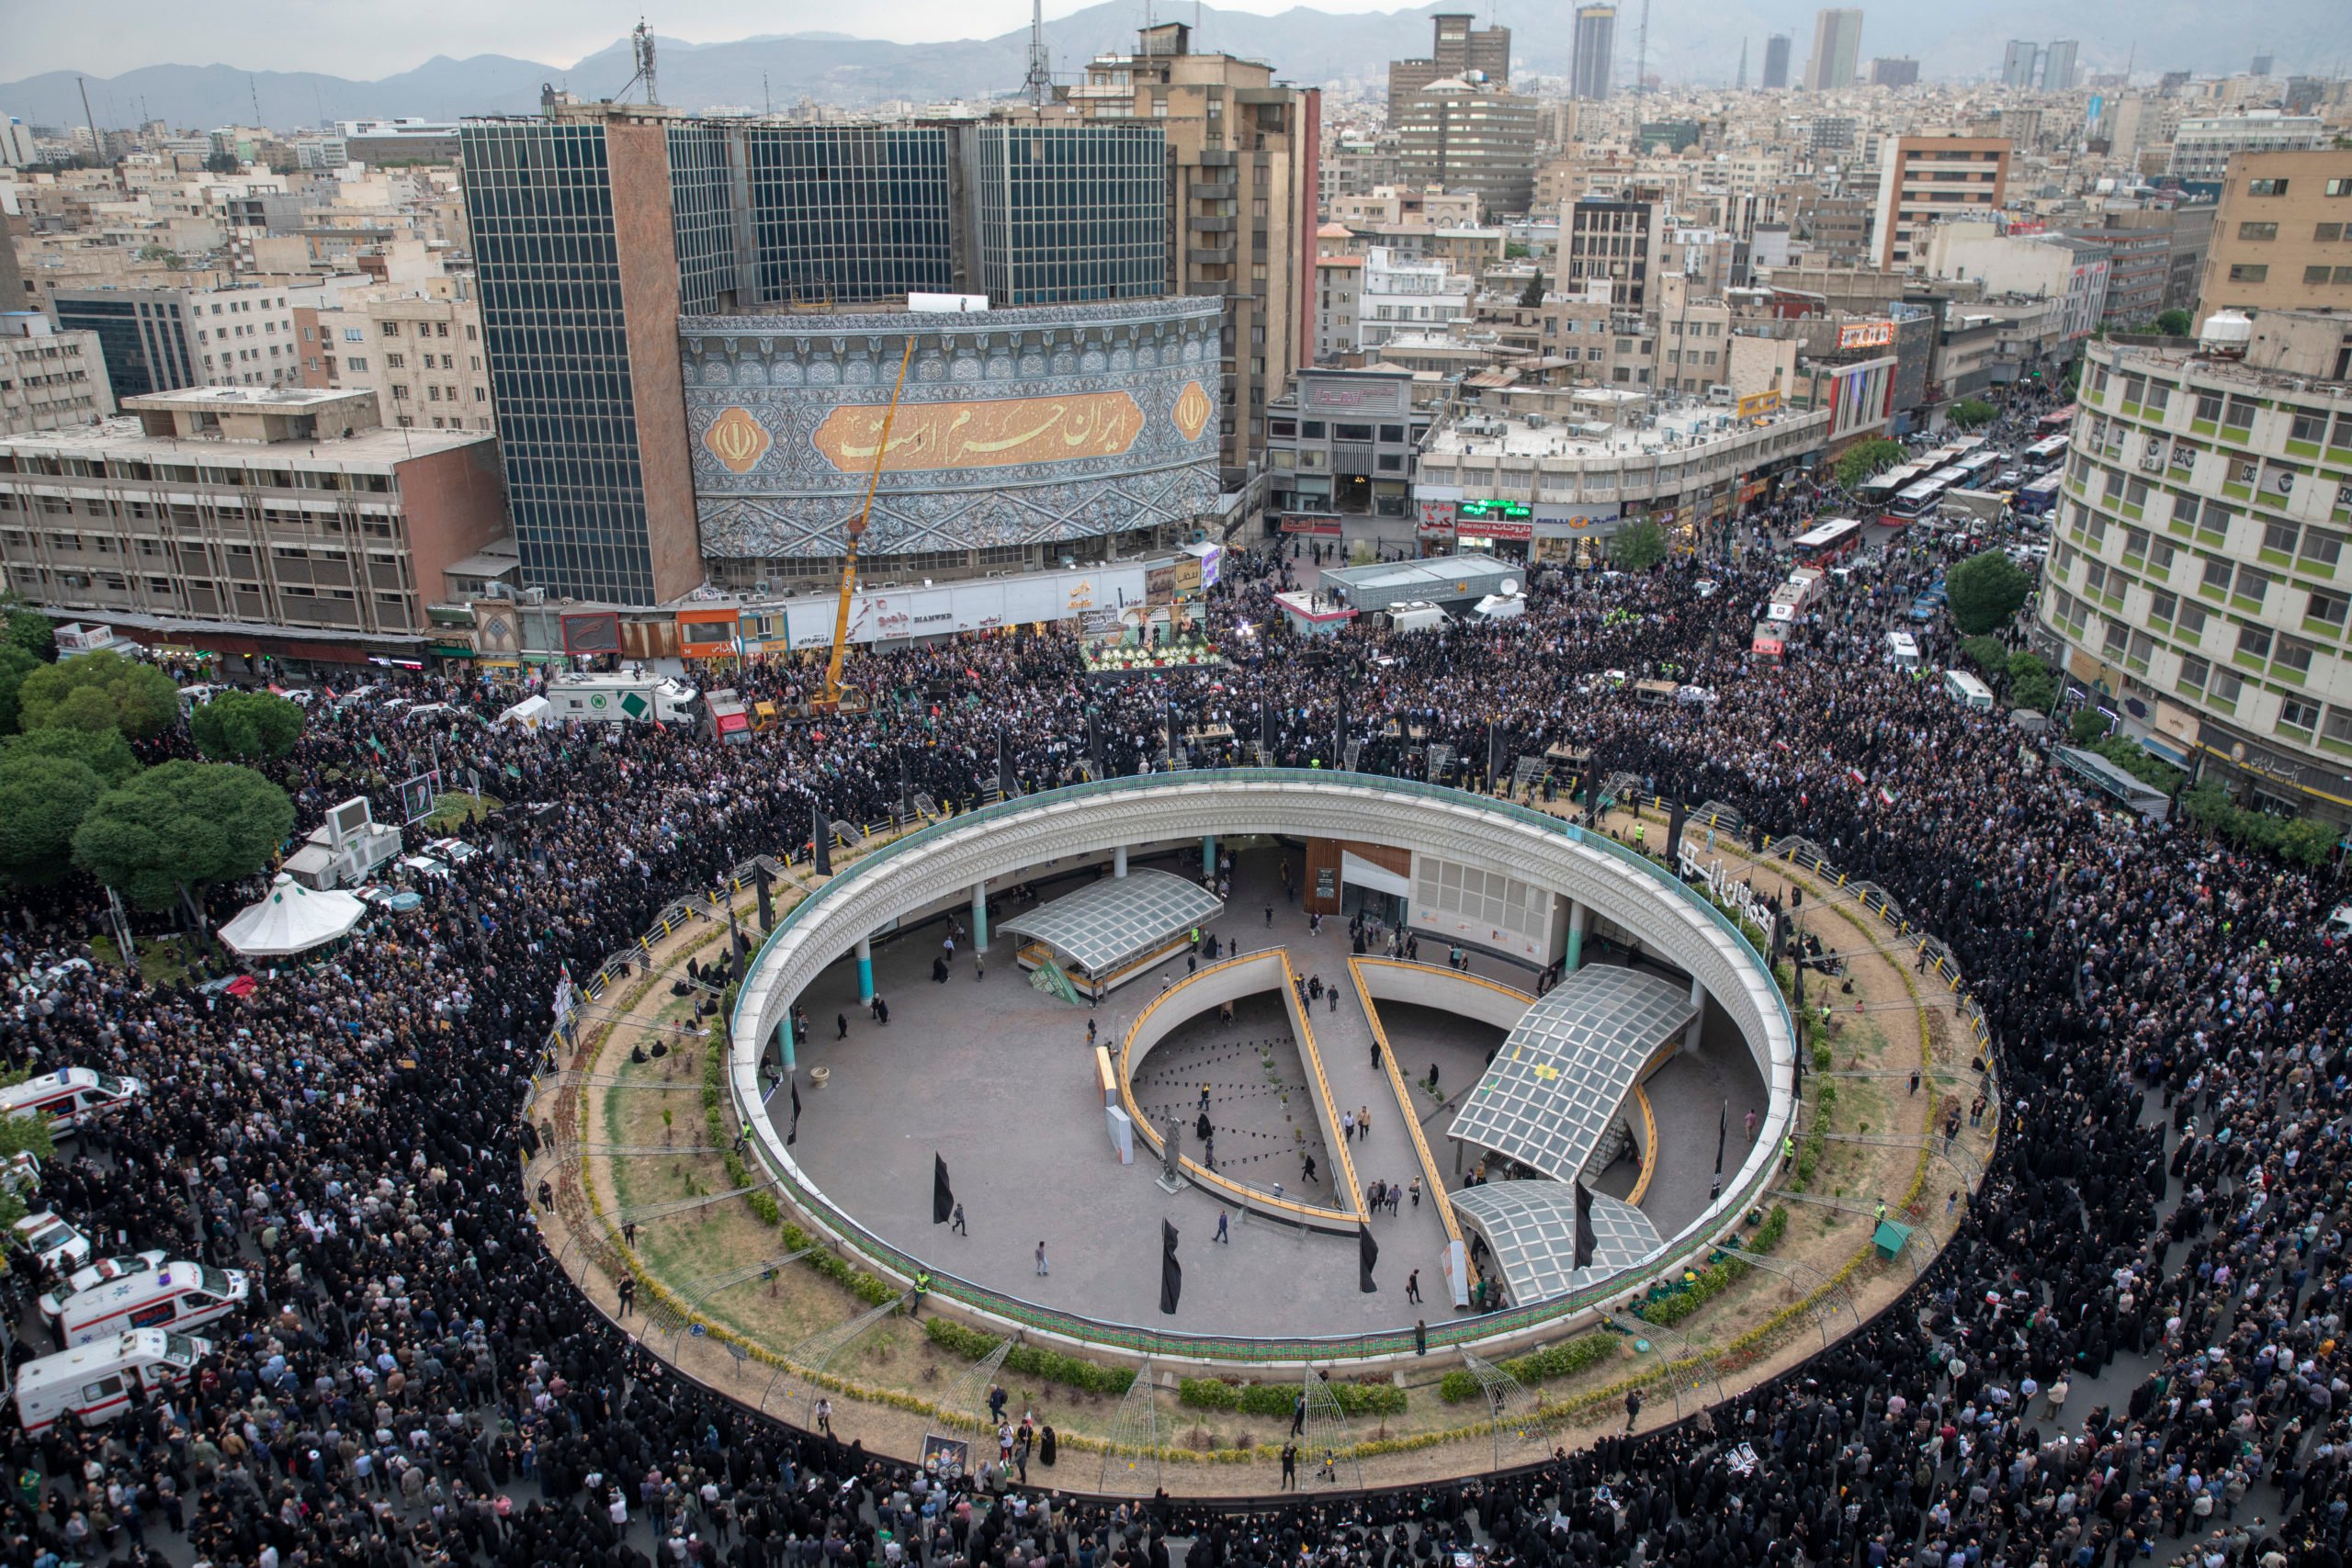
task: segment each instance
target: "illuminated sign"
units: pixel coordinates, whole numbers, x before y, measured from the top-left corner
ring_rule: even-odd
[[[1462,523],[1479,522],[1532,522],[1533,509],[1526,503],[1498,500],[1465,500],[1457,503],[1457,520]]]
[[[1840,326],[1838,333],[1838,346],[1841,349],[1888,346],[1894,343],[1895,328],[1894,321],[1890,320],[1852,322]]]

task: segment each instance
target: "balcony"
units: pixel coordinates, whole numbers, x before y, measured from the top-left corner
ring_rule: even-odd
[[[1231,233],[1236,228],[1236,220],[1229,216],[1209,217],[1194,215],[1187,220],[1190,231],[1196,233]]]

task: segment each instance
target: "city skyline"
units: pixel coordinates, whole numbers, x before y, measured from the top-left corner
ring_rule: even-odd
[[[535,0],[486,14],[431,1],[390,40],[370,26],[264,1],[225,50],[218,21],[144,0],[96,17],[55,11],[12,20],[9,57],[24,73],[0,91],[52,73],[80,73],[101,88],[127,73],[159,68],[268,73],[313,73],[362,85],[435,67],[504,59],[561,73],[626,59],[626,35],[642,15],[665,48],[683,56],[718,47],[790,41],[883,51],[1025,39],[1027,16],[1017,1],[950,8],[933,0],[900,0],[859,13],[857,31],[778,28],[775,13],[727,0],[706,0],[650,12],[634,5],[556,8]],[[1261,52],[1254,39],[1292,39],[1274,62],[1301,83],[1342,80],[1388,47],[1387,32],[1420,29],[1443,5],[1400,7],[1375,0],[1328,0],[1310,7],[1266,0],[1237,0],[1169,16],[1234,29],[1237,52]],[[1801,54],[1813,33],[1815,7],[1791,0],[1763,0],[1729,9],[1680,0],[1653,6],[1650,67],[1669,81],[1730,85],[1743,39],[1758,50],[1770,33],[1793,33]],[[1948,10],[1908,1],[1869,6],[1864,62],[1877,54],[1920,58],[1925,78],[1963,81],[1999,73],[2001,59],[1974,42],[1985,36],[2033,37],[2050,30],[2030,5],[1989,6],[1958,28]],[[2176,18],[2151,17],[2118,0],[2073,13],[2066,30],[2082,40],[2082,71],[2213,69],[2206,40]],[[2352,63],[2352,18],[2324,0],[2305,0],[2267,13],[2259,46],[2281,73],[2335,74]],[[1532,69],[1565,77],[1570,70],[1576,0],[1479,9],[1477,25],[1520,26]],[[1081,59],[1143,22],[1143,5],[1048,6],[1047,34],[1062,36],[1056,67],[1067,76]],[[618,80],[560,83],[592,96],[617,90]],[[1322,25],[1335,16],[1361,23],[1334,37]],[[1078,59],[1061,59],[1078,33]],[[273,13],[284,13],[284,28],[266,25]]]

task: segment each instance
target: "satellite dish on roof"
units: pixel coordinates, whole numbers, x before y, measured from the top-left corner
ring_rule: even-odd
[[[1517,594],[1520,591],[1520,584],[1516,579],[1507,578],[1501,581],[1499,592],[1503,596],[1510,596]]]

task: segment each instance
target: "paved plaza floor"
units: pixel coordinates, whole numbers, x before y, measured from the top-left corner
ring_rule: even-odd
[[[1193,1332],[1337,1336],[1402,1328],[1448,1315],[1442,1264],[1444,1237],[1433,1201],[1375,1220],[1377,1292],[1359,1292],[1356,1240],[1248,1217],[1196,1186],[1170,1196],[1140,1144],[1136,1164],[1118,1164],[1094,1081],[1087,1024],[1114,1053],[1133,1018],[1187,967],[1181,957],[1089,1010],[1032,989],[1001,934],[990,943],[980,980],[965,942],[944,985],[930,978],[945,929],[936,921],[875,945],[876,988],[891,1009],[886,1027],[858,1005],[854,964],[834,964],[801,998],[815,1025],[798,1051],[803,1110],[794,1153],[810,1177],[861,1224],[940,1273],[1095,1318]],[[1333,1163],[1313,1116],[1283,1106],[1277,1081],[1298,1100],[1307,1083],[1284,1009],[1269,994],[1238,1002],[1231,1025],[1211,1012],[1182,1026],[1148,1058],[1137,1098],[1145,1106],[1182,1105],[1191,1154],[1199,1083],[1210,1082],[1219,1167],[1235,1179],[1299,1196],[1301,1127],[1329,1201]],[[1210,930],[1250,953],[1282,943],[1300,975],[1317,975],[1337,997],[1316,1004],[1311,1024],[1335,1103],[1370,1111],[1369,1132],[1350,1145],[1360,1180],[1409,1183],[1421,1174],[1385,1074],[1372,1064],[1372,1030],[1348,974],[1345,921],[1329,920],[1318,936],[1281,889],[1273,850],[1238,855],[1233,906]],[[1651,1088],[1665,1157],[1645,1204],[1667,1235],[1704,1206],[1721,1093],[1762,1094],[1735,1035],[1663,1070]],[[1501,1032],[1430,1010],[1387,1004],[1381,1019],[1408,1077],[1423,1078],[1434,1063],[1448,1096],[1474,1085]],[[1161,1219],[1178,1226],[1186,1280],[1178,1314],[1158,1313]],[[1449,1104],[1417,1091],[1416,1105],[1443,1179],[1453,1180]],[[931,1224],[933,1155],[944,1158],[969,1234]],[[1498,961],[1473,958],[1473,971],[1524,987],[1532,976]],[[1734,1094],[1730,1110],[1736,1165],[1744,1103]],[[1406,1280],[1419,1269],[1424,1304],[1406,1303]],[[808,1069],[831,1068],[827,1088],[809,1087]],[[1229,1240],[1214,1240],[1222,1211]],[[1050,1271],[1035,1272],[1041,1241]]]

